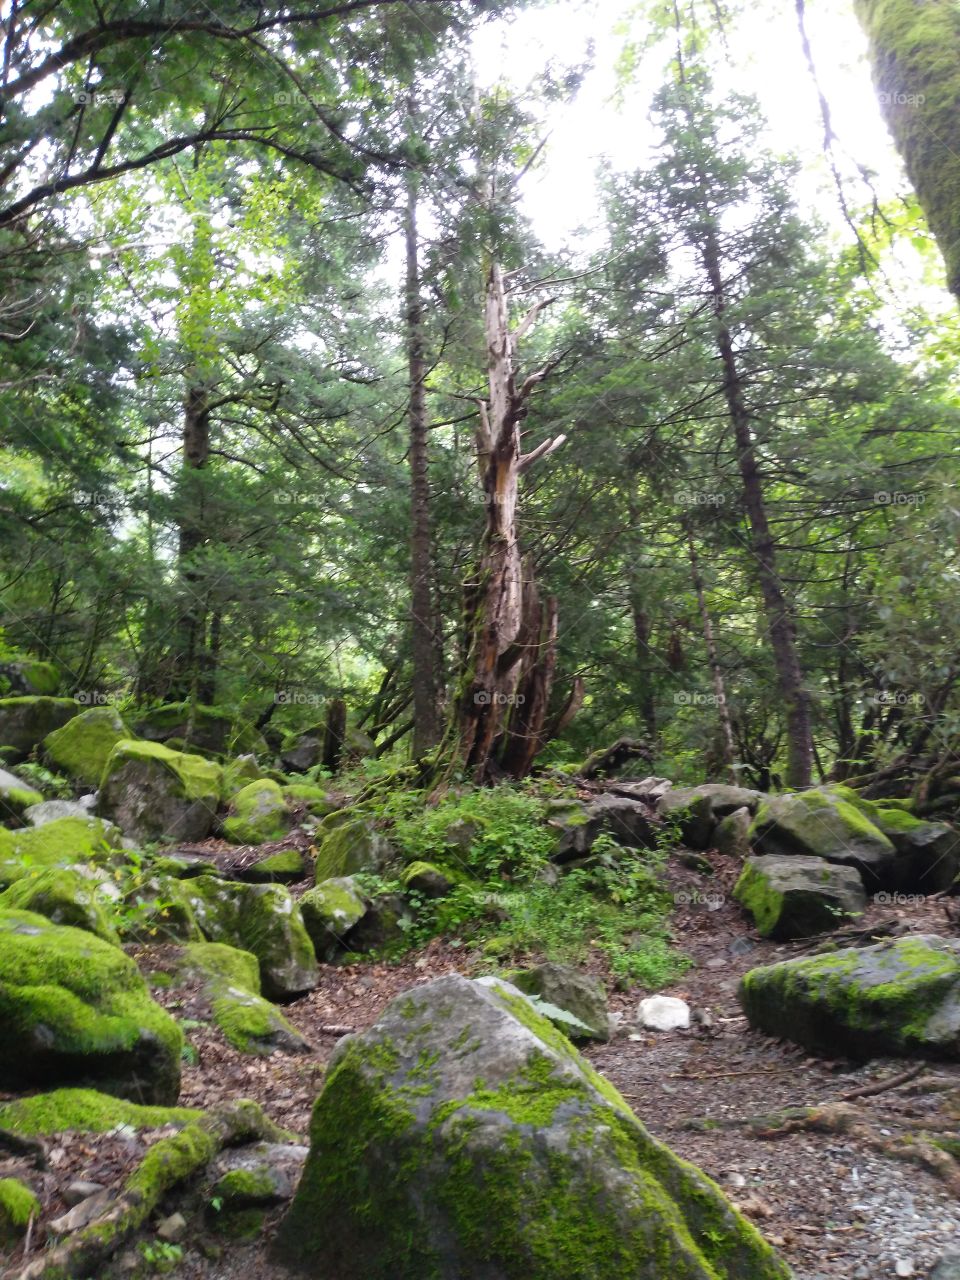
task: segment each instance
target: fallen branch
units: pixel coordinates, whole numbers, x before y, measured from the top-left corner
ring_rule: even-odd
[[[926,1063],[921,1063],[906,1071],[880,1081],[865,1085],[841,1095],[840,1101],[846,1102],[859,1098],[872,1097],[897,1088],[913,1080],[926,1069]]]

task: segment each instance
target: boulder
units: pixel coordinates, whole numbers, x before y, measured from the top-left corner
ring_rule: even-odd
[[[163,704],[145,714],[134,725],[137,736],[155,742],[166,742],[172,739],[180,740],[200,751],[215,754],[261,752],[266,753],[266,745],[256,728],[244,722],[236,722],[230,713],[217,708],[188,702]]]
[[[222,822],[223,836],[232,843],[255,845],[281,839],[290,831],[293,821],[279,784],[271,779],[263,778],[249,783],[234,794],[229,803],[228,815]]]
[[[173,1018],[152,1001],[134,962],[115,946],[79,929],[56,925],[40,915],[19,911],[4,911],[0,913],[0,1021],[5,1029],[0,1039],[0,1087],[15,1090],[54,1084],[89,1084],[101,1091],[145,1103],[172,1104],[178,1097],[183,1036]]]
[[[122,864],[126,856],[116,849],[120,834],[107,824],[88,815],[82,818],[74,817],[60,818],[41,825],[12,831],[0,828],[0,886],[7,886],[24,877],[53,867],[71,867],[81,863],[102,866]]]
[[[866,906],[867,899],[860,875],[855,868],[830,863],[823,859],[799,855],[790,856],[766,855],[761,857],[749,857],[734,890],[734,898],[750,911],[760,935],[780,940],[809,937],[832,930],[851,918],[861,915]]]
[[[488,1280],[657,1280],[788,1280],[789,1272],[749,1222],[738,1214],[712,1182],[649,1135],[617,1092],[517,993],[450,975],[418,987],[395,1000],[371,1029],[341,1041],[331,1058],[324,1087],[313,1112],[308,1160],[291,1208],[280,1224],[275,1249],[281,1261],[318,1280]]]
[[[389,843],[367,819],[358,817],[341,819],[339,814],[333,814],[321,824],[322,839],[318,849],[316,861],[316,883],[334,878],[347,877],[362,871],[380,872],[394,855]]]
[[[706,783],[690,788],[693,794],[704,796],[708,799],[713,817],[718,820],[731,814],[741,808],[747,808],[750,813],[755,813],[761,803],[766,797],[761,791],[728,784],[716,783]]]
[[[74,779],[95,788],[99,785],[108,758],[116,743],[131,736],[119,714],[111,707],[93,707],[75,716],[60,728],[49,734],[43,741],[43,752],[50,765]]]
[[[282,794],[289,808],[296,812],[305,810],[314,819],[322,818],[336,811],[338,806],[323,788],[309,783],[292,783],[282,786]]]
[[[34,912],[57,924],[85,930],[119,947],[120,940],[114,924],[115,906],[120,894],[115,881],[104,872],[88,866],[79,865],[75,867],[62,867],[30,872],[0,894],[0,910],[13,910]]]
[[[605,1042],[610,1039],[611,1027],[605,992],[600,980],[569,965],[547,962],[525,971],[512,973],[509,980],[524,994],[534,996],[574,1016],[587,1030],[582,1033],[566,1031],[572,1040],[594,1040]]]
[[[42,696],[0,697],[0,747],[8,748],[10,759],[23,759],[51,733],[66,723],[83,709],[82,704],[73,699]]]
[[[659,800],[666,792],[672,788],[672,782],[667,779],[658,777],[648,777],[640,780],[623,779],[608,783],[608,789],[611,794],[622,796],[630,799],[639,800],[655,809]]]
[[[223,767],[223,773],[222,794],[225,799],[229,799],[248,783],[260,779],[264,775],[253,754],[244,754],[228,760]]]
[[[415,861],[407,866],[402,873],[401,881],[405,889],[428,898],[442,898],[449,894],[454,886],[455,881],[451,873],[431,863],[423,861]]]
[[[855,867],[862,873],[867,890],[889,887],[893,878],[896,856],[893,844],[860,809],[847,801],[821,791],[808,791],[774,797],[761,804],[751,828],[751,841],[755,853],[785,855],[804,854]]]
[[[0,768],[0,821],[19,822],[28,808],[35,808],[43,802],[43,796],[28,784],[11,772]]]
[[[211,1171],[214,1180],[209,1190],[209,1199],[228,1209],[275,1205],[290,1201],[294,1194],[308,1155],[308,1148],[298,1144],[259,1142],[225,1150],[212,1162]]]
[[[351,877],[327,879],[306,892],[298,901],[305,926],[319,958],[325,960],[332,959],[341,948],[344,938],[359,922],[367,912],[368,904]]]
[[[692,849],[705,849],[709,847],[716,822],[710,798],[695,788],[676,788],[668,791],[658,800],[657,813],[665,823],[676,827],[682,842]]]
[[[641,1000],[638,1007],[637,1021],[643,1028],[660,1031],[685,1030],[690,1027],[690,1007],[686,1002],[678,998],[660,995],[654,995]]]
[[[281,766],[290,773],[303,774],[320,763],[323,751],[325,727],[321,725],[290,736],[286,739],[280,753]]]
[[[305,879],[307,875],[307,865],[303,855],[296,847],[289,847],[268,855],[240,869],[236,873],[239,879],[251,883],[270,883],[293,884]]]
[[[313,1048],[274,1005],[262,997],[259,964],[255,955],[224,944],[202,942],[184,947],[177,963],[177,973],[181,978],[201,980],[205,996],[209,1003],[213,1020],[229,1043],[242,1053],[266,1057],[277,1051],[292,1054],[311,1053]]]
[[[120,929],[124,942],[152,943],[167,942],[200,942],[203,936],[196,918],[190,895],[180,879],[163,873],[152,867],[150,873],[136,877],[126,891]]]
[[[945,823],[919,820],[901,808],[872,805],[871,819],[877,827],[894,845],[896,856],[891,874],[892,882],[889,886],[897,890],[930,894],[941,892],[953,884],[960,869],[960,832]]]
[[[31,826],[39,827],[62,818],[75,818],[89,822],[95,802],[93,797],[86,797],[76,801],[57,799],[39,802],[24,811],[23,816]]]
[[[98,811],[112,818],[127,836],[135,840],[203,840],[212,829],[219,800],[222,772],[218,765],[199,756],[174,752],[159,743],[122,740],[112,750],[106,764],[98,798]]]
[[[751,852],[750,831],[752,819],[750,810],[744,806],[733,811],[719,820],[713,834],[713,843],[720,853],[743,859]]]
[[[402,895],[394,893],[383,893],[370,900],[363,915],[344,940],[344,945],[349,951],[359,953],[382,952],[402,942],[415,921],[409,905]]]
[[[625,847],[650,848],[656,844],[656,834],[648,807],[643,802],[611,793],[602,795],[588,804],[573,800],[552,801],[547,808],[547,823],[557,831],[557,842],[550,856],[552,861],[560,865],[581,861],[588,857],[598,836],[604,833]]]
[[[291,999],[315,987],[318,979],[315,952],[298,907],[286,888],[272,884],[257,885],[223,881],[214,877],[202,876],[183,882],[202,932],[209,941],[220,942],[253,953],[259,962],[263,989],[270,999],[280,1000]]]
[[[35,660],[25,656],[17,656],[0,661],[0,690],[4,695],[23,696],[54,696],[58,693],[61,681],[60,671],[53,663]]]
[[[855,1059],[894,1055],[960,1059],[960,941],[931,936],[916,935],[858,948],[848,948],[751,970],[743,977],[738,996],[751,1025],[771,1035],[786,1038],[811,1051],[834,1057],[841,1053]]]

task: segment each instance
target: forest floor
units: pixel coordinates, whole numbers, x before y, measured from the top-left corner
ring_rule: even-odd
[[[764,1037],[748,1027],[735,998],[738,980],[747,969],[811,950],[810,941],[779,945],[759,939],[730,895],[737,864],[712,853],[716,877],[698,880],[698,899],[677,909],[673,925],[676,942],[696,963],[667,993],[685,998],[705,1018],[689,1031],[659,1033],[636,1030],[634,1018],[643,990],[611,991],[609,1007],[623,1018],[613,1041],[585,1050],[592,1063],[621,1091],[649,1130],[716,1180],[786,1258],[798,1280],[884,1280],[889,1276],[926,1276],[937,1258],[960,1247],[960,1198],[930,1171],[889,1149],[920,1131],[957,1133],[960,1065],[875,1060],[865,1065],[810,1058],[796,1047]],[[469,950],[436,941],[401,963],[323,967],[318,988],[284,1011],[317,1050],[309,1057],[248,1058],[232,1050],[217,1033],[193,1022],[189,992],[160,993],[187,1022],[198,1061],[184,1070],[181,1105],[206,1107],[243,1097],[256,1099],[279,1125],[304,1135],[329,1055],[343,1034],[369,1026],[394,997],[407,988],[454,971],[476,976],[483,970]],[[58,1191],[77,1176],[107,1183],[142,1154],[140,1142],[96,1135],[68,1135],[52,1153],[44,1215],[64,1211]],[[169,1274],[187,1280],[286,1280],[286,1274],[266,1257],[271,1225],[257,1244],[225,1246],[217,1258],[210,1242],[188,1238],[181,1261]],[[754,1117],[793,1108],[845,1101],[855,1106],[853,1130],[818,1132],[805,1127],[778,1134]],[[870,905],[864,927],[895,919],[910,932],[949,934],[956,931],[939,902],[903,906]],[[668,872],[677,891],[690,889],[691,873],[671,864]],[[128,1250],[113,1275],[132,1270],[136,1256]]]

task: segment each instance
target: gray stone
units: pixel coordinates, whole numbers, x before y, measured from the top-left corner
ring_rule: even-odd
[[[672,788],[672,782],[666,779],[657,777],[649,777],[639,780],[618,780],[608,784],[608,790],[611,794],[641,801],[654,809],[662,795]]]
[[[744,806],[733,811],[720,819],[713,834],[714,845],[720,853],[742,859],[747,857],[751,851],[750,832],[752,818],[750,810]]]
[[[399,996],[366,1033],[343,1040],[334,1052],[312,1120],[310,1153],[293,1204],[279,1228],[275,1253],[303,1273],[352,1280],[506,1280],[510,1277],[640,1280],[719,1280],[788,1280],[789,1271],[711,1182],[649,1135],[624,1101],[522,997],[451,974]]]
[[[767,855],[762,857],[749,857],[734,890],[734,898],[749,910],[761,935],[780,940],[808,937],[832,930],[851,918],[861,915],[866,908],[867,897],[858,871],[854,867],[832,864],[823,859],[798,855],[790,857]]]
[[[568,965],[546,962],[532,969],[511,974],[509,979],[524,994],[533,995],[572,1015],[588,1028],[588,1032],[565,1031],[572,1040],[591,1039],[604,1042],[610,1039],[611,1031],[606,996],[602,985],[598,979]]]
[[[342,948],[343,938],[361,921],[368,909],[368,904],[351,877],[339,877],[322,881],[300,898],[299,905],[305,926],[319,959],[331,959]]]
[[[954,1253],[943,1254],[930,1274],[929,1280],[960,1280],[960,1253]]]
[[[175,1212],[162,1220],[157,1226],[156,1231],[157,1238],[167,1243],[176,1243],[183,1239],[187,1230],[187,1221],[181,1212]]]
[[[766,1033],[792,1040],[813,1052],[859,1059],[889,1055],[960,1059],[960,940],[948,940],[935,936],[913,935],[860,948],[848,948],[750,970],[743,978],[737,994],[751,1024]]]
[[[0,747],[9,748],[9,759],[22,759],[41,743],[47,735],[60,727],[84,709],[83,705],[74,699],[39,696],[0,698]]]
[[[656,843],[656,831],[648,808],[642,802],[607,792],[588,804],[566,800],[556,802],[548,807],[548,824],[558,831],[557,842],[550,858],[559,865],[581,861],[588,857],[598,836],[605,833],[622,846],[636,848],[652,848]]]
[[[31,806],[24,811],[24,816],[29,824],[36,827],[42,826],[49,822],[66,817],[76,817],[87,821],[91,815],[91,806],[78,801],[73,801],[54,799],[45,801]]]
[[[701,850],[709,847],[716,820],[709,797],[693,788],[677,788],[666,792],[658,801],[657,812],[665,823],[677,825],[681,841],[691,848]]]
[[[785,855],[804,854],[855,867],[861,872],[868,890],[887,887],[894,876],[896,853],[892,842],[857,807],[845,800],[821,791],[809,791],[774,797],[761,804],[751,829],[751,842],[756,853]]]
[[[76,1180],[67,1185],[62,1194],[65,1202],[68,1206],[72,1207],[101,1192],[105,1189],[103,1185],[93,1181]]]
[[[689,1029],[690,1023],[690,1006],[679,998],[660,995],[655,995],[641,1000],[638,1007],[638,1023],[648,1029],[664,1031]]]
[[[279,1204],[292,1200],[308,1155],[308,1147],[296,1144],[261,1142],[223,1151],[213,1162],[211,1169],[214,1179],[209,1192],[210,1198],[220,1200],[226,1208],[238,1208]]]
[[[108,758],[98,798],[98,811],[114,820],[126,836],[136,840],[176,840],[191,841],[204,839],[212,829],[219,803],[222,771],[218,765],[197,755],[177,752],[159,744],[122,740],[114,748]]]

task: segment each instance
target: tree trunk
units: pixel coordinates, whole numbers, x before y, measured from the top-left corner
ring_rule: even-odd
[[[417,759],[436,746],[440,738],[438,674],[440,667],[433,601],[427,406],[425,382],[426,372],[423,326],[423,307],[420,287],[418,224],[418,177],[412,171],[408,179],[405,222],[406,274],[405,316],[407,336],[409,391],[408,411],[411,500],[411,561],[410,576],[412,627],[412,683],[414,710],[413,753]]]
[[[688,525],[685,529],[687,539],[691,573],[696,595],[716,703],[723,769],[729,782],[734,783],[738,781],[735,768],[736,752],[729,706],[727,701],[725,683],[714,632],[712,620],[707,604],[704,584],[692,531]]]
[[[954,0],[855,0],[855,9],[869,42],[869,53],[880,104],[895,143],[947,266],[948,286],[960,300],[960,72],[960,9]]]
[[[506,711],[526,707],[526,693],[518,687],[526,674],[540,682],[536,691],[536,724],[533,707],[525,710],[523,732],[531,746],[541,738],[553,666],[552,650],[556,632],[555,607],[546,627],[529,574],[525,593],[517,530],[519,475],[529,464],[559,447],[565,436],[544,444],[526,456],[521,454],[520,425],[526,415],[525,400],[544,373],[534,374],[517,389],[514,366],[514,334],[510,332],[503,278],[498,264],[492,264],[487,277],[485,311],[489,401],[478,403],[477,456],[485,497],[486,525],[477,578],[467,589],[468,659],[459,702],[457,727],[461,762],[478,781],[489,780],[503,769],[493,758],[504,729]],[[508,739],[510,770],[528,770],[532,755]],[[542,307],[537,304],[516,332],[524,333]]]
[[[779,576],[775,546],[766,512],[761,476],[756,455],[751,425],[732,336],[726,322],[726,298],[720,263],[720,254],[715,229],[708,225],[699,248],[710,286],[713,311],[717,323],[715,336],[723,377],[723,391],[736,442],[745,506],[751,529],[752,541],[780,693],[784,701],[788,744],[787,785],[800,789],[811,785],[813,757],[810,705],[797,650],[795,620]]]
[[[347,708],[344,699],[336,698],[327,703],[324,738],[321,761],[323,769],[334,775],[338,770],[343,750],[346,733]]]
[[[178,568],[180,583],[180,603],[171,658],[170,694],[173,699],[187,698],[195,693],[203,653],[206,606],[202,596],[195,558],[206,537],[202,489],[196,478],[210,460],[210,412],[207,388],[200,384],[189,384],[185,395],[182,431],[182,503],[178,535]]]

